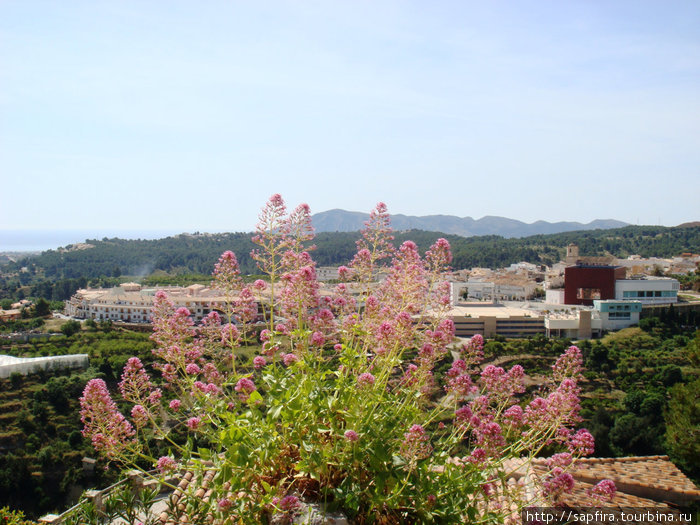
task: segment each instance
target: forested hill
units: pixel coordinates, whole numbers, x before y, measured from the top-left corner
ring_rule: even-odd
[[[116,239],[88,240],[89,248],[50,250],[39,255],[4,266],[1,271],[7,276],[24,266],[29,267],[32,279],[92,278],[117,275],[146,276],[157,270],[173,274],[196,273],[209,274],[220,254],[227,249],[236,253],[244,273],[256,273],[250,253],[254,246],[248,233],[182,235],[156,240],[128,240]],[[634,253],[643,256],[671,257],[684,252],[700,252],[700,227],[629,226],[617,229],[581,231],[507,239],[497,236],[462,237],[418,230],[396,233],[396,244],[411,238],[424,252],[439,236],[445,236],[451,243],[454,256],[453,267],[457,269],[476,267],[501,267],[521,261],[543,264],[551,264],[562,259],[567,245],[572,242],[578,244],[582,255],[613,255],[622,258]],[[317,248],[312,255],[319,266],[347,264],[354,254],[358,232],[319,233],[314,240]]]

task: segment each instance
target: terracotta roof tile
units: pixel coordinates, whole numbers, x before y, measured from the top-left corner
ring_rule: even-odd
[[[644,457],[600,458],[587,458],[577,461],[576,468],[572,473],[577,481],[586,482],[594,484],[603,479],[610,479],[615,482],[620,492],[643,498],[659,501],[669,501],[681,504],[686,504],[700,499],[700,490],[669,460],[668,456],[648,456]]]
[[[671,510],[676,505],[685,505],[700,498],[700,490],[665,456],[649,456],[645,457],[603,458],[585,458],[577,460],[572,474],[577,482],[573,490],[565,496],[561,503],[571,507],[587,507],[593,504],[588,492],[595,484],[604,479],[611,479],[617,485],[617,493],[613,503],[604,505],[606,509],[627,507]],[[171,508],[176,508],[178,516],[174,517],[167,511],[160,514],[161,525],[174,525],[190,523],[195,516],[190,514],[192,502],[207,501],[212,495],[211,485],[217,471],[204,466],[197,471],[189,470],[182,475],[180,482],[170,498]],[[545,460],[537,459],[529,466],[522,458],[505,460],[502,467],[508,478],[506,487],[497,487],[492,499],[496,505],[511,504],[506,492],[518,492],[526,495],[529,501],[540,501],[539,481],[543,480],[548,472]],[[519,521],[518,509],[512,507],[511,522]],[[213,523],[211,517],[197,515],[198,522]],[[228,491],[226,484],[223,490]]]

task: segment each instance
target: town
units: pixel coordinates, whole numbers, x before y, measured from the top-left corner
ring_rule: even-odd
[[[605,333],[637,324],[643,309],[678,304],[679,282],[675,278],[661,277],[657,273],[693,274],[700,263],[700,256],[687,253],[671,259],[631,257],[624,259],[580,256],[578,247],[572,244],[567,249],[567,259],[549,268],[523,262],[498,270],[479,268],[452,272],[449,276],[453,309],[449,312],[459,337],[483,336],[526,337],[539,334],[576,339],[599,338]],[[148,323],[156,289],[131,282],[111,288],[79,289],[65,304],[65,314],[76,319],[106,320],[117,323]],[[176,306],[188,308],[197,323],[212,311],[220,310],[226,300],[218,290],[199,284],[183,287],[165,287],[165,291]],[[317,271],[318,278],[329,291],[338,279],[338,267],[319,267]],[[379,273],[377,282],[387,275]],[[361,291],[358,287],[354,292],[358,296]]]

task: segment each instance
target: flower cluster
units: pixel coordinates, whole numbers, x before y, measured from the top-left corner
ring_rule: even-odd
[[[102,379],[93,379],[88,382],[80,399],[81,411],[81,421],[84,426],[82,433],[85,437],[90,438],[95,449],[105,454],[108,458],[117,459],[130,448],[134,441],[135,432],[132,426],[118,410],[108,391],[106,384]]]
[[[530,461],[544,449],[557,451],[546,460],[547,472],[541,488],[553,502],[571,489],[576,458],[593,452],[593,438],[587,430],[574,428],[579,421],[579,378],[582,364],[580,351],[573,346],[554,364],[551,382],[531,397],[525,393],[523,367],[482,366],[484,339],[478,334],[460,346],[449,315],[449,287],[443,276],[452,260],[448,241],[439,238],[423,256],[413,241],[394,248],[386,206],[381,202],[371,214],[351,263],[339,269],[337,286],[321,286],[312,257],[310,210],[305,204],[288,213],[282,197],[274,194],[259,216],[252,255],[264,277],[247,286],[241,276],[236,255],[225,251],[214,268],[213,285],[227,298],[196,327],[187,308],[175,308],[164,291],[155,294],[152,339],[156,343],[153,379],[138,358],[128,360],[118,389],[130,406],[130,421],[120,414],[103,381],[90,380],[81,399],[84,434],[109,458],[137,468],[147,459],[163,477],[181,469],[206,468],[208,501],[184,496],[173,512],[196,512],[214,523],[257,523],[270,521],[275,513],[291,520],[301,507],[300,496],[333,502],[361,522],[417,522],[427,516],[436,521],[461,524],[482,511],[505,516],[507,505],[490,505],[489,495],[499,492],[497,480],[505,480],[504,459],[515,457]],[[614,485],[602,484],[591,490],[591,498],[601,501],[614,493]],[[152,443],[164,443],[167,448],[150,456]],[[196,474],[190,483],[204,483],[205,474]],[[517,494],[508,494],[515,506],[521,505]],[[376,284],[380,270],[387,278]]]
[[[410,427],[409,431],[404,434],[404,439],[401,444],[400,453],[403,457],[410,460],[417,459],[426,459],[431,453],[433,448],[430,444],[430,439],[422,425],[415,424]]]

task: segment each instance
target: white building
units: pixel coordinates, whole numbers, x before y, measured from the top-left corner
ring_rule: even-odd
[[[316,268],[316,275],[318,280],[322,282],[326,282],[331,280],[335,280],[339,279],[338,266],[321,266]]]
[[[522,301],[532,297],[537,287],[537,283],[533,282],[529,282],[524,284],[506,283],[502,283],[471,279],[466,282],[451,282],[452,288],[453,304],[457,304],[464,296],[466,291],[466,300],[489,301],[495,302],[503,300],[512,301]]]
[[[600,337],[604,331],[616,331],[639,323],[642,306],[641,301],[595,300],[593,308],[587,307],[574,307],[570,310],[563,312],[553,312],[546,315],[544,321],[546,336],[568,337],[574,339],[588,339],[592,337]]]
[[[25,375],[43,370],[49,371],[67,368],[87,368],[89,365],[89,359],[87,354],[71,354],[73,355],[51,356],[31,358],[21,358],[4,355],[0,355],[0,378],[7,378],[13,373],[18,373]]]
[[[562,288],[558,288],[554,289],[546,289],[545,296],[545,304],[552,304],[561,305],[565,304],[565,290]]]
[[[615,300],[632,300],[639,301],[643,304],[669,304],[677,302],[678,291],[680,290],[680,283],[675,279],[663,277],[657,277],[641,276],[636,278],[626,279],[619,279],[615,281]]]
[[[65,304],[65,314],[80,319],[108,320],[135,323],[149,323],[155,295],[157,288],[143,288],[137,283],[125,283],[118,287],[105,289],[79,289]],[[218,291],[199,284],[195,284],[187,287],[167,287],[162,289],[174,304],[175,308],[184,307],[188,308],[195,322],[200,321],[214,309],[220,309],[225,303],[225,298]]]

